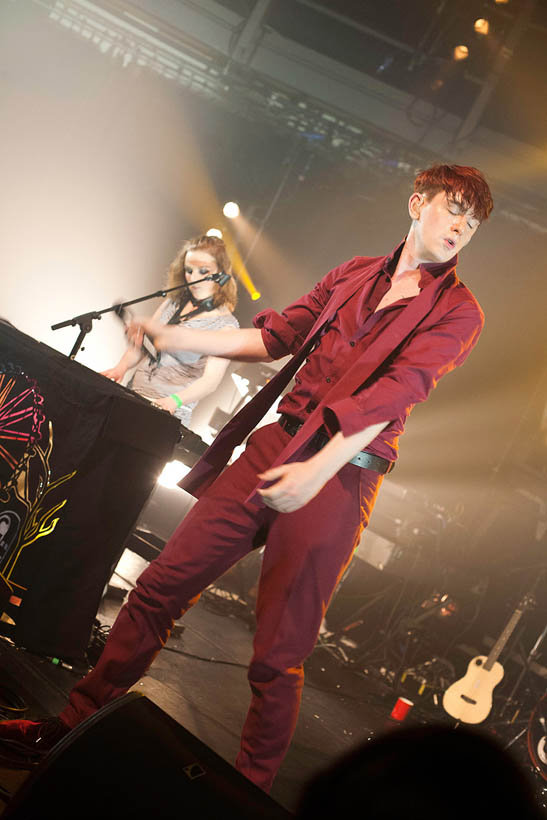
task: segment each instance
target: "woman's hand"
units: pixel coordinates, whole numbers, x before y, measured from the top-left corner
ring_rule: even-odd
[[[166,410],[173,415],[177,407],[176,401],[169,396],[166,397],[155,399],[152,402],[153,404],[161,409]]]
[[[102,375],[111,380],[117,383],[121,382],[127,370],[119,365],[117,365],[114,367],[101,372],[101,376]]]

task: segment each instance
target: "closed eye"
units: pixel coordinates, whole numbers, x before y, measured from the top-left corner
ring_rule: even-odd
[[[210,268],[201,268],[196,271],[193,268],[185,267],[184,271],[186,275],[191,275],[195,272],[196,272],[201,276],[205,276],[206,275],[210,272]]]

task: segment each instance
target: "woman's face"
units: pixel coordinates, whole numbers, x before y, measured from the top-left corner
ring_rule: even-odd
[[[214,257],[206,251],[195,249],[187,252],[185,257],[184,270],[186,280],[190,285],[190,289],[194,299],[201,300],[211,297],[215,293],[218,286],[214,281],[206,281],[194,285],[191,283],[206,277],[219,272],[217,263]]]

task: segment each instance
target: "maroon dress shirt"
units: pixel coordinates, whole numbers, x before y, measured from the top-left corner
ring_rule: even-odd
[[[484,320],[482,310],[471,293],[458,279],[455,272],[456,257],[444,264],[421,264],[420,295],[397,302],[380,310],[375,310],[387,291],[402,247],[402,242],[391,256],[377,258],[357,257],[333,269],[307,294],[279,314],[272,310],[263,311],[255,317],[254,324],[261,329],[265,346],[273,359],[294,354],[290,362],[221,431],[205,455],[179,485],[199,496],[229,460],[232,450],[254,427],[299,368],[293,389],[281,401],[279,410],[302,421],[304,425],[277,459],[275,465],[295,460],[311,436],[324,424],[331,433],[341,430],[344,435],[352,435],[375,423],[388,420],[389,424],[366,450],[391,461],[397,458],[397,441],[409,412],[416,403],[423,401],[442,376],[463,363],[479,336]],[[259,495],[251,496],[258,503]]]

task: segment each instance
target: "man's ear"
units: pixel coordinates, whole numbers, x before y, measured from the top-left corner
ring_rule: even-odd
[[[421,209],[426,202],[426,195],[422,193],[415,192],[410,196],[408,205],[410,217],[414,220],[420,219],[420,213]]]

